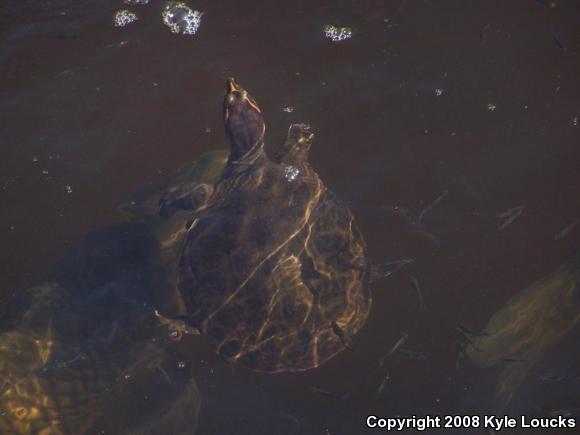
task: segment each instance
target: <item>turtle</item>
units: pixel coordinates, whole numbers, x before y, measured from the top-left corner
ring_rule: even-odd
[[[156,185],[140,189],[126,201],[119,205],[117,209],[121,215],[121,219],[126,220],[134,224],[141,224],[147,229],[148,235],[154,239],[158,246],[158,256],[154,266],[158,272],[155,286],[152,286],[151,298],[154,305],[166,315],[176,317],[185,315],[186,311],[177,288],[177,268],[182,242],[186,233],[186,224],[189,219],[189,213],[183,211],[174,213],[168,218],[161,218],[158,213],[158,207],[160,199],[165,193],[174,191],[192,183],[205,183],[210,184],[218,182],[225,167],[229,154],[227,150],[217,149],[205,153],[195,160],[183,164],[175,173]]]
[[[176,428],[174,433],[194,433],[201,400],[190,368],[177,367],[181,357],[175,344],[185,334],[196,334],[195,330],[178,320],[168,319],[159,314],[148,295],[158,282],[159,253],[156,239],[145,224],[134,222],[115,222],[89,233],[49,272],[45,280],[36,286],[17,293],[2,304],[6,309],[0,321],[0,434],[72,434],[97,433],[112,420],[117,424],[105,433],[154,433],[147,430],[168,419],[178,421],[170,415],[177,409],[188,405],[189,412],[181,416],[182,429]],[[147,424],[143,427],[143,415],[148,415]]]
[[[181,418],[187,421],[187,433],[194,432],[201,400],[194,379],[188,371],[179,368],[172,343],[181,336],[173,331],[182,330],[177,322],[158,317],[150,306],[125,298],[122,291],[114,286],[99,291],[95,298],[72,298],[68,290],[56,283],[45,282],[25,291],[19,299],[30,298],[28,307],[15,327],[0,332],[0,434],[77,434],[92,433],[113,418],[136,430],[142,423],[142,413],[149,417],[149,426],[157,419],[163,420],[173,405],[181,407],[186,400],[189,404],[189,412]],[[92,326],[92,334],[78,334],[79,330],[86,331]],[[138,409],[141,415],[127,416],[134,409]],[[142,400],[144,394],[156,399]]]
[[[302,371],[317,367],[347,348],[348,344],[364,324],[369,314],[372,298],[369,284],[376,278],[390,273],[371,264],[365,241],[348,206],[329,190],[307,161],[314,136],[310,125],[301,123],[291,124],[283,146],[271,158],[264,150],[265,119],[256,100],[232,78],[227,78],[223,107],[225,132],[230,144],[229,158],[218,183],[185,183],[166,192],[160,199],[158,215],[169,218],[176,212],[188,211],[190,216],[178,266],[178,288],[187,309],[188,322],[214,343],[217,353],[227,361],[256,371],[272,373]]]

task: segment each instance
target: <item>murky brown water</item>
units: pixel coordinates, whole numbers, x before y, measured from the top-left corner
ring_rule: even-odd
[[[365,416],[492,413],[498,368],[483,369],[464,361],[457,369],[457,322],[478,330],[517,293],[547,276],[572,257],[580,239],[580,224],[558,240],[553,236],[580,217],[580,167],[577,147],[580,142],[580,30],[580,4],[574,0],[560,1],[552,8],[544,1],[416,1],[190,2],[205,13],[198,34],[190,37],[175,35],[160,23],[161,1],[133,8],[140,20],[124,28],[112,27],[112,12],[121,2],[5,1],[0,3],[0,185],[1,293],[6,296],[38,283],[81,236],[118,218],[115,207],[139,187],[157,182],[206,151],[226,147],[220,107],[225,76],[233,75],[256,97],[268,119],[267,144],[273,148],[283,141],[289,122],[309,121],[316,133],[310,161],[330,189],[351,205],[375,261],[413,257],[417,262],[374,286],[374,302],[369,321],[348,350],[322,367],[301,374],[267,375],[232,370],[216,358],[200,337],[184,342],[203,399],[199,432],[203,434],[365,434]],[[554,410],[580,408],[580,330],[576,326],[534,365],[506,409],[511,415],[545,415]],[[449,194],[415,226],[391,210],[396,205],[419,211],[445,191]],[[334,44],[323,38],[320,28],[329,22],[353,26],[353,39]],[[421,353],[426,359],[395,354],[381,370],[377,363],[405,331],[410,336],[404,347]],[[500,232],[497,214],[524,204],[522,214]],[[409,277],[416,277],[424,294],[424,308],[421,312]],[[313,386],[347,397],[343,400],[310,392]],[[545,381],[549,373],[567,377],[568,381]],[[390,377],[380,395],[376,390],[388,371]],[[458,433],[483,433],[480,429]]]

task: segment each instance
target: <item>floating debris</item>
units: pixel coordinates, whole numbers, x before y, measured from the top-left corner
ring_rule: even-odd
[[[144,5],[148,4],[150,0],[123,0],[123,4],[124,3],[128,5]]]
[[[409,336],[408,333],[404,332],[399,339],[393,346],[386,355],[381,358],[379,365],[381,367],[383,367],[385,360],[399,349],[407,340]]]
[[[495,111],[497,107],[495,103],[488,103],[487,106],[488,111],[492,112]]]
[[[553,28],[551,31],[552,38],[557,46],[562,50],[567,52],[567,48],[565,44]]]
[[[385,263],[381,265],[374,265],[371,269],[371,279],[376,280],[385,278],[391,275],[406,265],[414,263],[414,259],[404,259]],[[366,270],[364,267],[360,270]]]
[[[138,20],[137,16],[134,12],[124,9],[116,12],[114,16],[113,21],[115,27],[124,27],[131,23],[132,23]]]
[[[71,194],[72,192],[72,187],[70,185],[66,185],[65,188],[65,190],[67,194]]]
[[[572,124],[574,127],[578,127],[580,123],[580,118],[578,116],[574,116],[572,120]]]
[[[318,387],[312,386],[314,387],[310,387],[310,392],[328,397],[339,400],[346,400],[348,397],[348,393],[340,395]]]
[[[434,201],[429,204],[424,208],[423,208],[419,214],[418,219],[421,220],[423,219],[424,215],[430,211],[442,201],[448,194],[448,190],[446,190],[440,194]]]
[[[554,240],[559,240],[565,237],[573,230],[580,220],[580,219],[576,219],[576,220],[554,235]]]
[[[434,92],[436,96],[441,96],[444,92],[444,90],[439,88],[435,88],[437,89],[434,89]]]
[[[323,27],[323,29],[325,36],[335,42],[343,41],[352,37],[352,28],[348,26],[337,26],[329,24]]]
[[[39,158],[35,156],[33,156],[32,161],[36,163],[37,162],[39,161]]]
[[[172,2],[167,3],[162,12],[162,19],[164,24],[170,28],[171,32],[177,34],[192,35],[196,34],[200,26],[203,12],[190,8],[185,2]]]
[[[520,205],[522,206],[515,207],[503,212],[496,215],[496,218],[501,219],[505,219],[503,223],[498,227],[498,230],[501,231],[508,227],[512,223],[520,216],[525,208],[525,205]]]
[[[281,109],[283,110],[283,111],[287,113],[291,113],[296,109],[292,106],[287,106]]]
[[[422,292],[417,278],[415,277],[410,277],[410,282],[417,294],[419,299],[419,305],[418,310],[422,312],[424,305],[424,301]]]
[[[388,372],[382,380],[377,389],[377,393],[380,394],[382,393],[385,387],[388,380],[390,380],[390,375]]]
[[[392,207],[392,211],[396,212],[396,213],[401,215],[401,216],[412,224],[416,224],[420,221],[418,217],[414,211],[406,207],[396,205]]]

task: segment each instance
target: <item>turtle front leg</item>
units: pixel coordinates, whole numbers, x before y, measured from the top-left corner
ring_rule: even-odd
[[[195,212],[206,205],[214,190],[212,185],[201,183],[189,183],[175,187],[164,193],[160,200],[158,214],[163,217],[167,217],[179,210],[187,210]]]

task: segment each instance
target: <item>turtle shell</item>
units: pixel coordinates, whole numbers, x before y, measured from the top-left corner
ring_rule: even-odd
[[[365,322],[370,309],[369,270],[365,243],[348,208],[326,188],[314,170],[307,163],[298,168],[264,159],[234,177],[222,180],[210,205],[197,215],[185,241],[180,264],[180,290],[194,325],[216,341],[218,353],[232,363],[236,362],[255,370],[270,372],[307,370],[318,366],[343,350],[346,344]]]
[[[176,173],[157,185],[139,190],[130,199],[119,206],[118,210],[124,218],[136,223],[144,224],[159,246],[159,256],[157,262],[160,278],[152,295],[153,302],[160,311],[167,314],[176,316],[185,314],[181,297],[177,289],[177,267],[182,246],[186,233],[186,224],[191,217],[190,213],[182,211],[174,213],[168,218],[162,218],[158,216],[159,201],[164,193],[184,184],[196,182],[200,183],[215,184],[220,180],[229,155],[226,150],[214,150],[204,154],[196,160],[183,164]]]
[[[127,433],[141,424],[143,411],[151,420],[162,419],[171,410],[170,403],[180,407],[185,399],[189,404],[188,425],[181,430],[194,433],[200,401],[191,373],[178,367],[171,345],[171,338],[165,327],[161,327],[152,310],[141,303],[124,299],[119,289],[112,287],[103,298],[104,307],[90,297],[75,300],[68,291],[55,283],[45,283],[24,292],[29,297],[28,306],[15,328],[0,333],[0,434],[73,434],[96,433],[95,428],[104,425],[100,421],[116,420],[115,434],[119,429],[119,424],[127,425]],[[139,405],[139,415],[129,418],[129,413],[138,406],[143,394],[156,398]],[[80,323],[85,331],[92,329],[92,335],[77,334]],[[48,314],[39,318],[38,313]],[[113,310],[113,320],[109,315]]]

